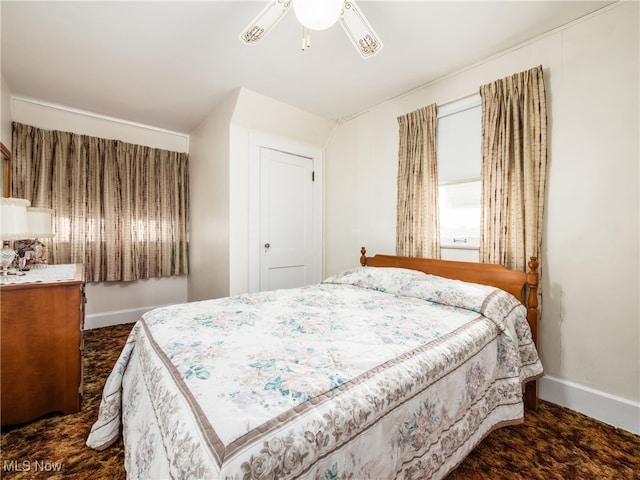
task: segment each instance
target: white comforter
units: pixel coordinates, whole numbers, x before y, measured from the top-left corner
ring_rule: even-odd
[[[232,478],[237,479],[332,478],[440,478],[453,469],[491,429],[523,420],[522,383],[543,373],[522,306],[513,296],[495,288],[448,280],[409,270],[367,267],[349,270],[318,285],[170,306],[148,312],[135,326],[122,353],[105,386],[99,416],[86,443],[96,449],[106,448],[118,438],[122,427],[126,450],[126,467],[129,478]]]

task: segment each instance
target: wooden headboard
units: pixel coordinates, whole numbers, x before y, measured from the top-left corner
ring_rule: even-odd
[[[530,326],[534,343],[538,346],[538,323],[539,317],[537,291],[539,279],[537,258],[532,256],[528,264],[530,271],[526,272],[510,270],[500,265],[421,258],[384,255],[366,256],[366,249],[362,246],[360,260],[361,266],[407,268],[447,278],[494,286],[510,293],[520,300],[527,309],[527,319]],[[539,402],[537,381],[532,381],[526,384],[525,399],[525,405],[532,410],[537,410]]]

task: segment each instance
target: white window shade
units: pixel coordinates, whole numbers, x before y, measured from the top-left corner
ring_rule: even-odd
[[[462,102],[457,102],[439,109],[437,131],[438,170],[439,184],[447,184],[474,179],[479,179],[481,175],[481,108],[479,96],[475,96]]]

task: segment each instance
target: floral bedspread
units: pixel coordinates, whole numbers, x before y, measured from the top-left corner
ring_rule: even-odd
[[[104,388],[100,411],[86,444],[95,449],[107,448],[122,434],[125,442],[125,465],[129,478],[329,479],[346,478],[442,478],[491,430],[498,426],[519,422],[523,419],[522,383],[543,373],[531,336],[524,307],[511,295],[495,288],[449,280],[404,269],[364,267],[348,270],[317,285],[169,306],[148,312],[136,324]]]

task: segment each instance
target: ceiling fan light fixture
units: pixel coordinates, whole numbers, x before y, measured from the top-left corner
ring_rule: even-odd
[[[293,0],[293,8],[298,21],[305,27],[311,30],[323,30],[329,28],[337,22],[340,16],[344,4],[344,0]]]
[[[310,39],[309,30],[318,30],[327,29],[338,21],[362,58],[369,58],[376,55],[382,48],[382,43],[379,38],[354,0],[269,0],[264,8],[240,35],[240,39],[247,44],[254,45],[260,42],[280,21],[292,7],[298,20],[303,26],[302,50],[310,46]]]

